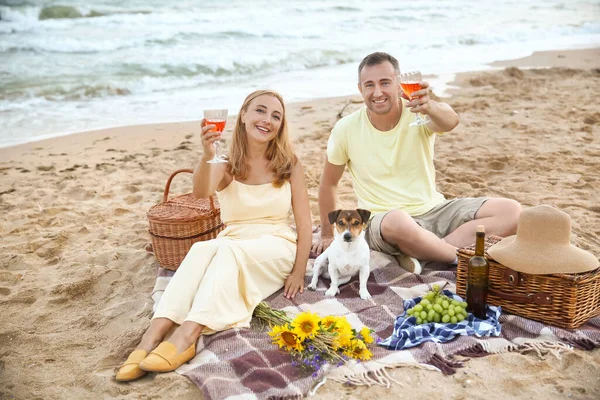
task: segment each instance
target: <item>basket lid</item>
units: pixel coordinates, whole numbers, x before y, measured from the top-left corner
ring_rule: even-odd
[[[150,208],[147,213],[148,219],[152,221],[171,222],[179,222],[194,221],[200,219],[210,218],[220,214],[220,205],[217,199],[212,197],[207,199],[204,198],[198,199],[192,193],[182,195],[173,197],[169,200],[155,205]]]

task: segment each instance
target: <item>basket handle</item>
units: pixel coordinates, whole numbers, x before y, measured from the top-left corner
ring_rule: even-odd
[[[163,196],[163,203],[167,202],[171,183],[174,177],[178,174],[184,172],[188,173],[193,174],[194,171],[191,169],[180,169],[173,172],[168,179],[165,188]],[[216,212],[216,208],[214,204],[214,200],[213,199],[214,195],[211,195],[209,198],[211,209],[215,212]]]

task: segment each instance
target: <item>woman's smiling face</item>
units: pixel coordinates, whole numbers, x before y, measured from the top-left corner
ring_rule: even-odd
[[[267,143],[276,137],[281,127],[283,116],[283,106],[276,97],[266,94],[257,97],[250,102],[247,110],[243,113],[242,118],[249,142],[254,141],[260,143]]]

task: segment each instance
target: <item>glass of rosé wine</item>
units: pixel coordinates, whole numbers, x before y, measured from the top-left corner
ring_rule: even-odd
[[[400,84],[403,91],[408,98],[412,100],[411,94],[422,89],[421,83],[422,81],[422,75],[420,71],[413,71],[400,74]],[[431,121],[426,116],[424,120],[419,113],[416,113],[415,121],[409,124],[411,126],[418,126],[426,124]]]
[[[228,111],[227,109],[209,109],[204,111],[204,119],[205,125],[215,125],[214,131],[223,132],[226,123]],[[213,144],[215,148],[215,156],[210,160],[206,162],[210,163],[227,163],[228,161],[224,156],[220,154],[219,149],[219,141],[215,141]]]

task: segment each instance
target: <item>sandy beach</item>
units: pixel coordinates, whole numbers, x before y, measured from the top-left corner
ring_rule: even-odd
[[[152,374],[129,384],[116,383],[113,373],[139,341],[150,320],[152,307],[151,293],[158,263],[144,248],[149,241],[146,211],[161,200],[166,180],[175,169],[195,167],[200,154],[199,123],[193,122],[131,126],[88,132],[0,149],[0,316],[0,399],[166,398],[197,399],[202,395],[194,383],[176,373]],[[469,196],[500,196],[516,199],[525,206],[551,204],[570,214],[573,221],[572,242],[600,257],[600,106],[597,99],[600,82],[600,49],[541,52],[525,58],[494,63],[499,70],[459,74],[446,100],[461,116],[460,126],[436,140],[437,187],[447,198]],[[600,350],[589,351],[574,350],[557,357],[550,355],[507,353],[469,359],[455,375],[444,376],[439,372],[398,367],[389,373],[404,386],[348,386],[330,381],[318,390],[319,399],[395,399],[402,396],[456,399],[600,399]],[[304,164],[314,224],[319,224],[317,195],[327,138],[337,119],[363,106],[358,91],[355,96],[322,99],[287,105],[296,152]],[[345,175],[338,190],[338,205],[352,207],[356,202],[349,177]],[[174,195],[191,191],[190,178],[177,178],[171,187]],[[224,136],[229,139],[235,118],[230,117]]]

